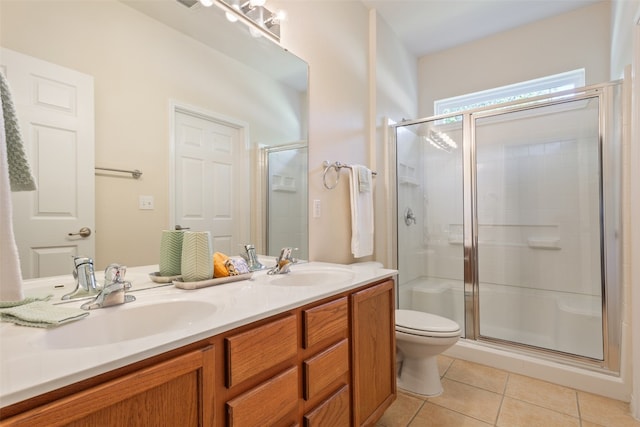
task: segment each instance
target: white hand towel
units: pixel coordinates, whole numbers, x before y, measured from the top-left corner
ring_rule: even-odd
[[[359,192],[366,192],[371,191],[371,184],[372,172],[368,168],[364,167],[358,167],[358,172]]]
[[[5,132],[5,124],[3,102],[0,102],[0,301],[18,301],[24,298],[22,287],[22,278],[17,247],[15,241],[12,222],[12,209],[11,188],[9,174],[8,152],[7,145],[7,136]]]
[[[370,184],[372,175],[370,170],[364,166],[358,165],[352,165],[349,171],[350,185],[351,216],[352,228],[351,250],[355,258],[365,257],[373,254],[373,241],[374,227],[373,204],[373,191],[360,191],[360,175],[364,175]]]

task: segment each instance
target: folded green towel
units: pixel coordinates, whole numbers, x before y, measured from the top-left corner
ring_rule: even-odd
[[[32,298],[28,298],[19,302],[7,303],[0,303],[0,320],[7,322],[12,322],[18,325],[34,327],[49,328],[80,319],[86,317],[90,312],[76,308],[53,305],[45,301]],[[11,306],[7,305],[14,304]]]

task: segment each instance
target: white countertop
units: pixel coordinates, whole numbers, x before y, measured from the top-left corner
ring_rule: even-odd
[[[136,301],[122,305],[94,310],[84,319],[50,329],[32,328],[0,322],[0,407],[4,407],[82,380],[221,333],[232,329],[374,281],[395,276],[398,271],[365,264],[346,265],[314,262],[293,265],[289,274],[268,276],[265,271],[256,272],[250,280],[228,283],[195,290],[183,290],[170,285],[157,287],[149,278],[149,273],[157,271],[157,266],[135,267],[127,269],[126,280],[131,280]],[[25,294],[42,296],[54,293],[54,301],[75,287],[73,279],[71,275],[25,281]],[[131,329],[146,331],[144,336],[123,340],[111,333],[122,327],[122,321],[136,323]],[[296,278],[318,272],[319,284],[307,285],[296,285]],[[199,302],[203,316],[180,312],[180,307]],[[337,283],[322,278],[322,271],[339,273]],[[162,305],[161,316],[150,316],[145,309],[158,305]],[[78,308],[85,300],[64,303]],[[276,279],[286,278],[287,284],[279,285]],[[92,327],[91,336],[86,337],[87,325]]]

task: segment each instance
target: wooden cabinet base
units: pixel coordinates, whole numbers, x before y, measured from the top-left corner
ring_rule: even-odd
[[[338,294],[235,329],[97,376],[4,408],[5,412],[0,414],[0,426],[141,426],[169,426],[238,427],[303,425],[311,427],[373,426],[396,397],[395,366],[394,281],[384,280]]]

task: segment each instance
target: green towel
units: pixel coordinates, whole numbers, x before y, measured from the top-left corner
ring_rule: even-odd
[[[35,179],[32,174],[26,155],[15,109],[12,99],[8,84],[4,75],[0,72],[0,101],[2,105],[4,120],[6,139],[9,172],[11,191],[32,191],[36,189]]]
[[[0,302],[0,320],[7,322],[12,322],[18,325],[34,327],[49,328],[53,327],[83,318],[90,314],[88,311],[76,308],[53,305],[44,300],[36,298],[27,298],[23,300],[15,302]]]

